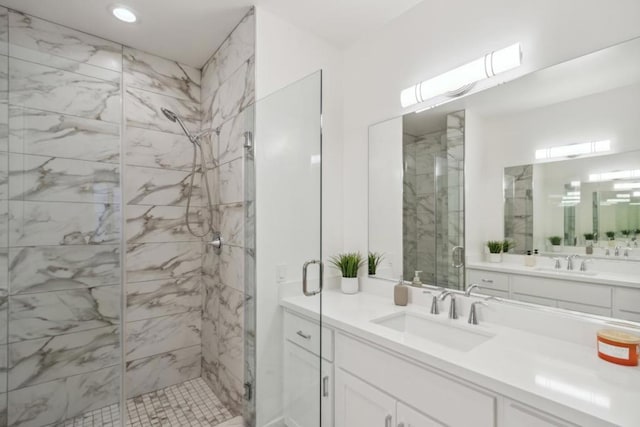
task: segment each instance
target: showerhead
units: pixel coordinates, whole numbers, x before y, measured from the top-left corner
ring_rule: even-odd
[[[177,121],[178,117],[175,113],[168,109],[167,108],[161,107],[161,110],[164,115],[171,121],[175,123]]]

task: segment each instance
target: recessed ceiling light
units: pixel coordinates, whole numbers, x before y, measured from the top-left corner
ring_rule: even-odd
[[[133,11],[125,7],[119,6],[115,6],[112,10],[113,15],[118,19],[124,22],[129,23],[133,23],[137,21],[137,17]]]

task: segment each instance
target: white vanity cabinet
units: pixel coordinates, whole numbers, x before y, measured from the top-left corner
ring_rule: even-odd
[[[507,427],[513,426],[522,427],[579,427],[579,425],[572,423],[523,404],[506,399],[504,399],[502,417],[500,425]]]
[[[322,427],[333,427],[334,388],[333,349],[333,331],[323,327],[322,332],[322,351],[323,357],[319,359],[320,345],[320,330],[318,324],[311,320],[285,311],[284,328],[284,370],[283,374],[284,390],[284,410],[283,414],[285,425],[291,427],[318,427],[319,409],[318,393],[321,392],[322,416]],[[319,376],[318,369],[321,364],[321,372]]]
[[[497,398],[491,393],[424,366],[416,364],[402,357],[356,339],[337,333],[335,347],[336,372],[335,403],[335,415],[336,427],[397,427],[404,423],[404,427],[432,427],[445,425],[454,426],[494,427],[496,423],[496,412]],[[460,402],[464,402],[464,410],[460,410]]]
[[[624,288],[615,288],[613,295],[613,317],[633,321],[640,322],[640,289]]]
[[[489,271],[482,269],[467,268],[467,284],[476,283],[481,286],[480,293],[548,306],[577,311],[609,317],[613,315],[619,318],[634,320],[640,319],[640,308],[636,308],[636,313],[628,312],[629,307],[619,309],[621,316],[614,306],[614,293],[622,290],[622,294],[626,289],[598,283],[594,280],[590,282],[588,278],[580,281],[558,279],[526,274],[509,273]],[[640,302],[640,290],[637,290],[637,298]]]

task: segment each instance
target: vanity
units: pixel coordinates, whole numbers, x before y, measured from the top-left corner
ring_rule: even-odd
[[[411,289],[413,302],[406,307],[393,306],[391,295],[373,291],[348,296],[331,289],[323,294],[322,362],[324,427],[405,426],[636,426],[640,421],[640,410],[636,407],[640,394],[640,369],[619,366],[598,359],[595,347],[595,331],[603,325],[558,312],[542,312],[492,301],[479,309],[480,325],[468,325],[467,320],[469,303],[477,298],[460,296],[456,299],[461,317],[455,320],[448,319],[445,301],[438,316],[429,314],[429,298],[418,289]],[[310,425],[315,414],[303,411],[302,401],[317,397],[316,389],[305,383],[317,375],[313,360],[319,353],[316,318],[318,308],[306,298],[300,296],[283,299],[281,303],[285,311],[285,396],[298,401],[285,416],[286,425]],[[375,290],[376,282],[367,286]]]

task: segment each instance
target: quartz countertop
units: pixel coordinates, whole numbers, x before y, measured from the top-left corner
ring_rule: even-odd
[[[541,410],[563,415],[567,420],[579,423],[580,413],[616,425],[634,427],[640,426],[640,368],[615,365],[598,358],[595,346],[582,345],[498,324],[480,321],[480,325],[467,325],[465,310],[456,321],[448,319],[446,312],[433,317],[434,321],[447,323],[454,322],[458,327],[475,328],[494,337],[468,351],[460,351],[423,338],[413,337],[375,323],[370,320],[404,311],[427,313],[427,307],[415,304],[404,307],[395,306],[391,299],[364,292],[349,296],[335,290],[326,290],[323,294],[323,324],[433,367],[512,399],[527,403]],[[313,318],[318,318],[318,299],[300,296],[281,299],[281,305],[290,311]],[[479,310],[492,310],[490,301],[488,307],[479,307]]]
[[[623,287],[640,288],[640,276],[636,274],[627,274],[597,271],[595,275],[582,274],[565,270],[553,271],[543,270],[539,270],[540,267],[552,269],[550,265],[539,265],[532,267],[511,263],[501,263],[481,262],[467,262],[466,268],[506,273],[509,273],[564,280],[603,284]],[[580,262],[578,259],[576,262],[578,268]]]

